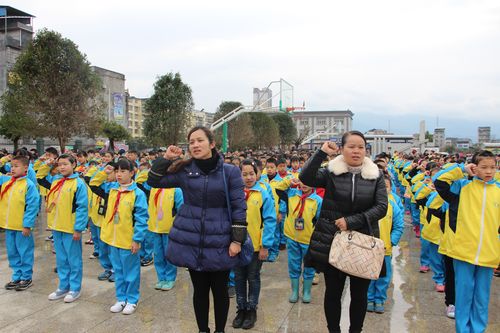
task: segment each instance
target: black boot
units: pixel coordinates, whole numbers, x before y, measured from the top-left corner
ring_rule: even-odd
[[[256,310],[257,309],[252,309],[246,311],[245,319],[242,325],[242,328],[245,329],[249,329],[253,328],[257,319]]]
[[[246,314],[246,310],[239,309],[238,311],[237,309],[237,314],[232,323],[232,327],[235,328],[241,328],[245,319]]]

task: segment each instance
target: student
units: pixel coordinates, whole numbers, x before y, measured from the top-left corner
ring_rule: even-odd
[[[231,325],[235,328],[251,329],[254,326],[257,319],[257,309],[259,298],[261,282],[260,275],[262,264],[267,258],[269,254],[269,249],[273,244],[276,225],[276,212],[273,198],[269,193],[267,189],[262,187],[257,181],[258,168],[256,163],[252,160],[246,159],[241,162],[241,169],[243,181],[245,185],[244,189],[247,206],[247,229],[254,247],[254,252],[252,260],[248,265],[234,269],[235,273],[237,309],[237,314]]]
[[[495,163],[495,157],[490,151],[482,151],[473,157],[473,163],[464,166],[459,164],[452,165],[436,174],[434,178],[434,184],[440,196],[449,203],[449,220],[450,228],[454,234],[448,241],[447,255],[454,259],[456,296],[455,303],[455,323],[457,332],[482,332],[487,328],[488,314],[488,307],[493,270],[498,266],[498,259],[500,255],[500,248],[498,244],[498,232],[500,225],[498,210],[500,203],[500,183],[494,179],[496,170]],[[463,178],[465,171],[472,179]]]
[[[49,300],[55,300],[63,298],[65,302],[69,303],[78,299],[81,295],[82,271],[82,249],[81,234],[88,223],[88,199],[87,186],[75,171],[76,161],[72,156],[64,154],[57,157],[57,163],[59,174],[53,176],[47,174],[42,178],[38,180],[39,184],[50,190],[46,195],[47,227],[53,231],[54,246],[56,253],[56,261],[59,284],[57,290],[49,295]],[[53,161],[49,160],[47,164],[52,165]]]
[[[29,165],[29,160],[24,156],[15,156],[11,162],[11,176],[0,175],[0,228],[5,229],[5,240],[9,265],[13,270],[11,281],[5,285],[5,289],[20,291],[27,289],[32,285],[32,278],[34,258],[34,239],[31,231],[34,226],[39,209],[39,204],[40,196],[34,183],[27,178],[27,174]]]
[[[298,178],[299,175],[301,170],[300,167],[300,160],[298,156],[292,156],[292,158],[290,160],[291,166],[289,170],[288,170],[294,178]]]
[[[183,203],[183,194],[180,188],[155,188],[151,190],[148,208],[149,215],[148,226],[148,231],[153,235],[154,249],[154,264],[157,275],[158,281],[155,286],[155,290],[160,290],[167,291],[172,289],[175,284],[177,273],[177,267],[166,260],[166,251],[169,239],[169,233],[173,223],[176,214],[179,210]]]
[[[154,242],[154,235],[148,230],[146,230],[144,239],[141,245],[140,252],[139,252],[141,260],[141,266],[148,266],[153,264]],[[149,201],[151,187],[147,183],[148,174],[150,169],[150,163],[144,162],[140,164],[137,173],[135,177],[135,182],[138,188],[142,190],[146,195],[147,200]]]
[[[91,190],[101,197],[107,197],[108,203],[104,220],[101,227],[101,238],[109,247],[109,254],[115,276],[115,290],[117,301],[109,310],[114,313],[121,312],[126,315],[134,313],[139,300],[140,274],[140,258],[138,253],[147,228],[148,212],[146,196],[137,186],[133,180],[135,167],[132,162],[126,159],[120,159],[116,164],[116,168],[108,166],[94,177],[90,183]],[[108,174],[115,172],[117,182],[105,183]]]
[[[389,175],[385,175],[384,178],[388,196],[388,208],[386,216],[379,221],[380,238],[384,241],[386,251],[384,259],[386,269],[386,273],[384,277],[379,277],[379,279],[371,281],[368,290],[368,299],[367,312],[385,313],[384,304],[387,298],[387,290],[390,284],[392,276],[392,248],[398,244],[404,230],[404,213],[394,198],[392,187],[391,179]]]
[[[315,274],[315,269],[311,267],[303,267],[303,261],[309,247],[310,238],[314,229],[314,225],[319,217],[322,203],[322,198],[316,194],[314,188],[308,186],[300,182],[298,179],[294,178],[291,184],[300,186],[297,188],[291,188],[287,191],[288,199],[288,213],[284,225],[284,233],[287,238],[288,268],[292,291],[288,301],[295,304],[298,300],[299,294],[299,281],[302,274],[303,280],[303,286],[302,303],[311,303],[311,288]]]

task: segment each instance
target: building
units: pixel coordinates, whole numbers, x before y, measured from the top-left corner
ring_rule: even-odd
[[[478,127],[478,142],[479,144],[483,144],[489,142],[491,142],[491,127],[487,126],[483,127]]]
[[[445,146],[448,146],[455,147],[460,150],[466,150],[472,148],[472,139],[468,138],[449,137],[445,139]]]
[[[433,137],[434,145],[439,148],[444,147],[445,145],[445,128],[435,128],[434,131]]]
[[[128,130],[132,138],[140,138],[144,137],[144,130],[145,108],[145,103],[147,100],[147,98],[139,98],[132,96],[128,96],[127,93],[128,98],[127,99]]]
[[[253,104],[254,106],[261,105],[261,108],[271,108],[272,106],[272,98],[273,100],[272,90],[268,88],[258,89],[260,88],[254,88],[253,91]]]
[[[9,75],[9,71],[13,68],[17,58],[21,53],[32,41],[34,32],[32,23],[34,16],[12,7],[8,6],[0,6],[0,92],[0,97],[6,91]]]
[[[196,126],[204,126],[210,128],[210,127],[213,122],[214,115],[215,114],[206,112],[205,112],[203,108],[202,110],[193,110],[190,114],[189,118],[188,129],[189,129]]]
[[[127,100],[127,94],[125,88],[125,75],[110,70],[95,66],[91,66],[92,70],[101,78],[102,82],[101,99],[105,104],[105,109],[104,114],[107,120],[116,122],[128,129]]]
[[[364,133],[366,135],[391,135],[394,133],[390,133],[386,130],[382,129],[371,129]]]

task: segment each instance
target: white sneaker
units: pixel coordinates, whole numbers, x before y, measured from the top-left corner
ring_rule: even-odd
[[[447,317],[451,318],[452,319],[456,318],[455,317],[455,306],[450,304],[447,308],[446,313]]]
[[[113,313],[117,313],[122,312],[122,311],[125,307],[127,302],[119,301],[114,304],[114,305],[110,307],[110,311]]]
[[[48,297],[49,300],[57,300],[65,297],[68,293],[68,291],[64,291],[59,289],[58,288],[55,292],[51,293]]]
[[[64,302],[66,303],[70,303],[75,301],[79,298],[80,298],[81,293],[76,291],[70,291],[64,298]]]
[[[137,305],[135,304],[127,303],[122,312],[122,314],[127,315],[133,314],[135,312]]]

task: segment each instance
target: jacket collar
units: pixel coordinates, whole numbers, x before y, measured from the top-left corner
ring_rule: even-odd
[[[126,189],[129,191],[133,191],[137,189],[137,184],[134,180],[131,185]],[[109,189],[113,189],[118,190],[120,189],[120,184],[117,182],[113,182]]]
[[[70,179],[74,179],[79,178],[79,174],[78,173],[74,173],[72,174],[66,178]],[[65,177],[60,173],[55,176],[54,177],[55,180],[60,179]]]
[[[362,165],[361,174],[362,178],[369,179],[373,180],[378,178],[380,174],[378,167],[372,162],[370,158],[365,157]],[[340,175],[348,172],[348,166],[345,161],[343,156],[339,155],[328,163],[328,170],[336,175]]]

